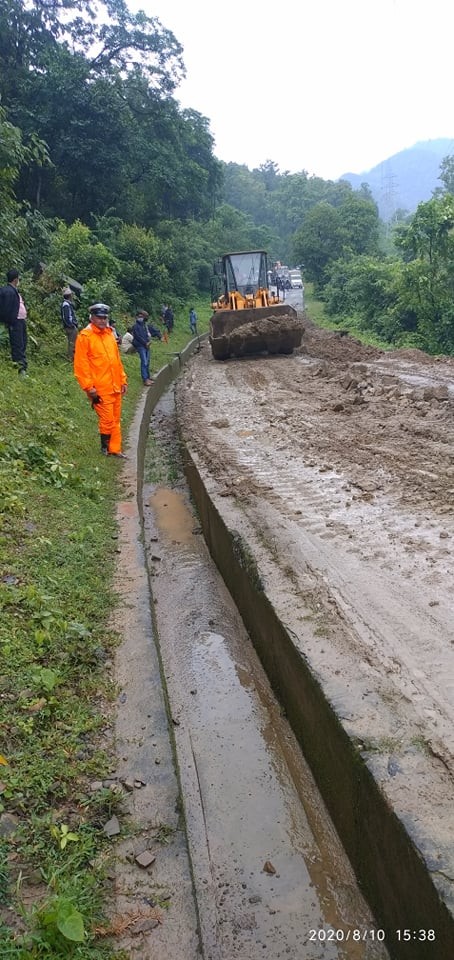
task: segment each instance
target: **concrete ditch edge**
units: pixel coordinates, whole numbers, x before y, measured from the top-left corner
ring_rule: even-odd
[[[276,694],[283,707],[310,767],[366,897],[380,926],[387,930],[386,942],[394,957],[421,960],[436,956],[438,960],[452,960],[454,939],[453,892],[452,878],[440,875],[428,865],[429,858],[412,836],[378,782],[378,772],[370,758],[361,754],[304,658],[267,597],[250,562],[248,553],[243,553],[234,531],[230,530],[208,493],[191,454],[183,444],[186,474],[209,550],[237,606]],[[436,943],[418,939],[418,932],[436,929]],[[409,931],[410,941],[403,939],[403,929]]]
[[[150,418],[156,403],[179,374],[184,362],[198,350],[202,337],[190,342],[186,348],[156,374],[153,385],[141,396],[128,432],[127,456],[120,475],[121,493],[117,504],[118,540],[118,557],[115,574],[115,589],[122,602],[114,612],[113,627],[123,639],[115,655],[115,680],[119,690],[115,721],[116,781],[141,784],[140,789],[130,789],[124,798],[126,824],[120,819],[120,834],[114,849],[116,883],[111,897],[110,914],[114,920],[125,924],[124,932],[116,938],[117,946],[161,960],[167,960],[170,951],[175,960],[204,956],[203,939],[185,825],[181,820],[181,786],[165,683],[163,678],[144,541],[143,506],[142,492],[146,449]],[[156,827],[161,824],[172,831],[172,843],[161,845],[155,841]],[[156,855],[156,861],[147,869],[140,869],[134,858],[145,850]],[[159,910],[160,898],[171,904],[168,909]],[[166,899],[171,889],[171,901]],[[155,921],[160,912],[162,920]]]

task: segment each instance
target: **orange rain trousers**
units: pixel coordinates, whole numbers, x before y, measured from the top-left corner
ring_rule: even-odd
[[[103,401],[94,407],[99,423],[99,434],[110,435],[109,453],[120,453],[122,440],[120,420],[121,412],[122,387],[127,384],[127,376],[122,364],[116,340],[110,327],[100,329],[90,324],[79,333],[76,341],[74,361],[74,374],[84,392],[94,388]]]

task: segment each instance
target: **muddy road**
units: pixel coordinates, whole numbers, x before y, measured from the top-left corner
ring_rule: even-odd
[[[291,357],[264,357],[216,364],[207,345],[184,373],[178,389],[178,408],[182,431],[212,489],[224,501],[238,527],[247,528],[268,571],[268,582],[287,596],[287,620],[297,635],[310,615],[317,636],[310,653],[359,738],[373,750],[375,737],[389,740],[390,757],[420,748],[429,753],[440,776],[441,800],[451,794],[454,771],[454,632],[453,627],[454,529],[454,359],[431,358],[417,350],[382,353],[338,332],[324,331],[307,324],[303,348]],[[410,815],[419,800],[408,798]]]
[[[201,953],[206,960],[256,960],[266,955],[276,960],[387,960],[387,933],[377,925],[360,889],[312,776],[281,707],[277,701],[235,605],[209,553],[187,487],[180,458],[173,388],[160,399],[150,422],[153,439],[146,456],[144,492],[144,539],[155,609],[154,616],[174,740],[194,888]],[[191,927],[175,894],[175,876],[166,882],[171,894],[169,910],[151,939],[153,957],[189,960],[201,955],[194,939],[196,916]],[[159,742],[155,743],[157,759],[160,768]]]

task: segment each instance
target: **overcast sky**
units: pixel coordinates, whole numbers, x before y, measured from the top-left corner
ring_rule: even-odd
[[[209,119],[218,158],[245,164],[251,169],[272,158],[282,171],[305,171],[332,180],[347,172],[361,173],[416,141],[446,137],[454,139],[453,93],[453,48],[454,0],[280,0],[233,0],[211,3],[206,0],[130,0],[129,6],[155,16],[172,31],[183,46],[187,78],[175,93],[182,106],[194,108]]]

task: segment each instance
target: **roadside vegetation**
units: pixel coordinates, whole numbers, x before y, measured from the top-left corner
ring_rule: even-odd
[[[113,786],[100,787],[115,767],[112,736],[113,706],[116,695],[112,666],[117,637],[111,627],[111,615],[116,603],[112,582],[118,539],[115,516],[120,466],[118,460],[100,457],[96,418],[64,357],[66,341],[60,330],[46,347],[45,361],[39,348],[31,348],[29,378],[19,378],[8,357],[6,346],[0,347],[1,406],[0,467],[2,494],[0,505],[0,654],[1,658],[0,713],[2,732],[0,766],[0,956],[22,960],[65,957],[92,960],[113,956],[112,946],[96,932],[109,929],[102,912],[112,846],[102,828],[122,802]],[[191,339],[185,310],[167,344],[159,341],[152,347],[154,372]],[[124,402],[124,430],[128,426],[143,387],[136,354],[123,357],[130,386]],[[208,326],[201,313],[210,314],[209,306],[200,304],[199,327]]]
[[[356,316],[335,316],[328,314],[325,301],[319,298],[315,293],[314,284],[309,282],[305,286],[304,296],[305,312],[308,319],[318,327],[330,330],[343,330],[364,344],[384,350],[391,349],[392,345],[383,338],[378,337],[371,329],[364,328]]]

